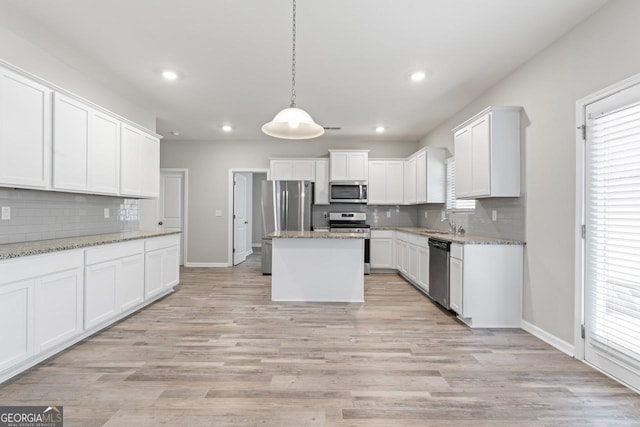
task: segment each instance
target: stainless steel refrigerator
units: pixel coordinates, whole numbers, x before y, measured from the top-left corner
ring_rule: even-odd
[[[309,181],[262,181],[262,214],[263,228],[262,251],[262,274],[271,274],[272,252],[272,239],[268,236],[272,233],[285,230],[298,231],[311,230],[313,217],[313,183]]]

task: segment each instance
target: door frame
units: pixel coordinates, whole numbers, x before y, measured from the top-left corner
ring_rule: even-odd
[[[183,218],[183,227],[182,231],[183,239],[183,248],[181,248],[183,252],[183,266],[188,266],[188,190],[189,186],[188,173],[188,168],[160,168],[160,175],[163,172],[175,172],[182,173],[184,178],[183,183],[183,210],[182,214]],[[156,223],[159,222],[161,209],[159,205],[160,201],[160,197],[157,198],[156,205]]]
[[[582,237],[582,226],[585,222],[585,198],[586,184],[585,179],[586,141],[583,137],[583,128],[586,124],[585,116],[587,106],[629,88],[640,84],[640,74],[637,74],[600,90],[576,101],[576,171],[575,232],[575,270],[574,311],[575,315],[574,322],[574,358],[585,362],[585,340],[582,336],[581,329],[584,324],[585,301],[584,297],[585,279],[585,243]]]
[[[232,267],[233,265],[233,223],[234,201],[233,179],[235,173],[266,173],[267,177],[267,180],[270,179],[270,169],[266,168],[230,168],[228,174],[228,221],[227,229],[228,227],[227,247],[228,252],[227,261],[227,266]]]

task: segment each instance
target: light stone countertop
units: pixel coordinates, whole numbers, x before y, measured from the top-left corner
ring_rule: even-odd
[[[134,231],[93,235],[65,238],[24,242],[6,244],[0,245],[0,260],[4,260],[8,259],[41,254],[108,244],[168,235],[181,233],[181,231],[164,231],[157,230],[153,231]]]
[[[365,233],[350,233],[340,232],[318,231],[281,231],[269,234],[269,237],[276,238],[290,238],[313,239],[365,239]]]
[[[396,226],[380,226],[378,227],[372,227],[371,230],[394,230],[427,237],[431,237],[460,244],[472,244],[495,245],[525,245],[525,242],[516,240],[498,238],[481,236],[470,234],[455,234],[444,231],[420,227]]]

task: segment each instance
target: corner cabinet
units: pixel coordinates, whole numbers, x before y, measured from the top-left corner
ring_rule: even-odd
[[[330,156],[330,181],[368,181],[368,156],[369,150],[329,150]]]
[[[489,107],[452,130],[454,134],[454,139],[456,166],[456,197],[461,199],[470,198],[503,197],[520,197],[520,139],[521,127],[520,123],[521,107]]]
[[[445,194],[446,182],[446,149],[442,148],[426,148],[419,151],[415,157],[416,165],[416,184],[415,188],[416,198],[416,203],[420,204],[427,203],[444,203],[446,200]]]
[[[37,189],[46,189],[50,188],[51,170],[51,149],[52,89],[0,66],[0,186]]]
[[[404,160],[370,160],[368,167],[369,171],[368,188],[368,204],[373,205],[398,205],[404,202],[403,182],[404,176]]]

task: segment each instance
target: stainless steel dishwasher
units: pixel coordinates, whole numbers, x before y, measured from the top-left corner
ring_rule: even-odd
[[[450,301],[449,281],[450,271],[449,260],[450,248],[451,242],[432,238],[429,238],[429,296],[445,308],[450,309],[449,301]]]

